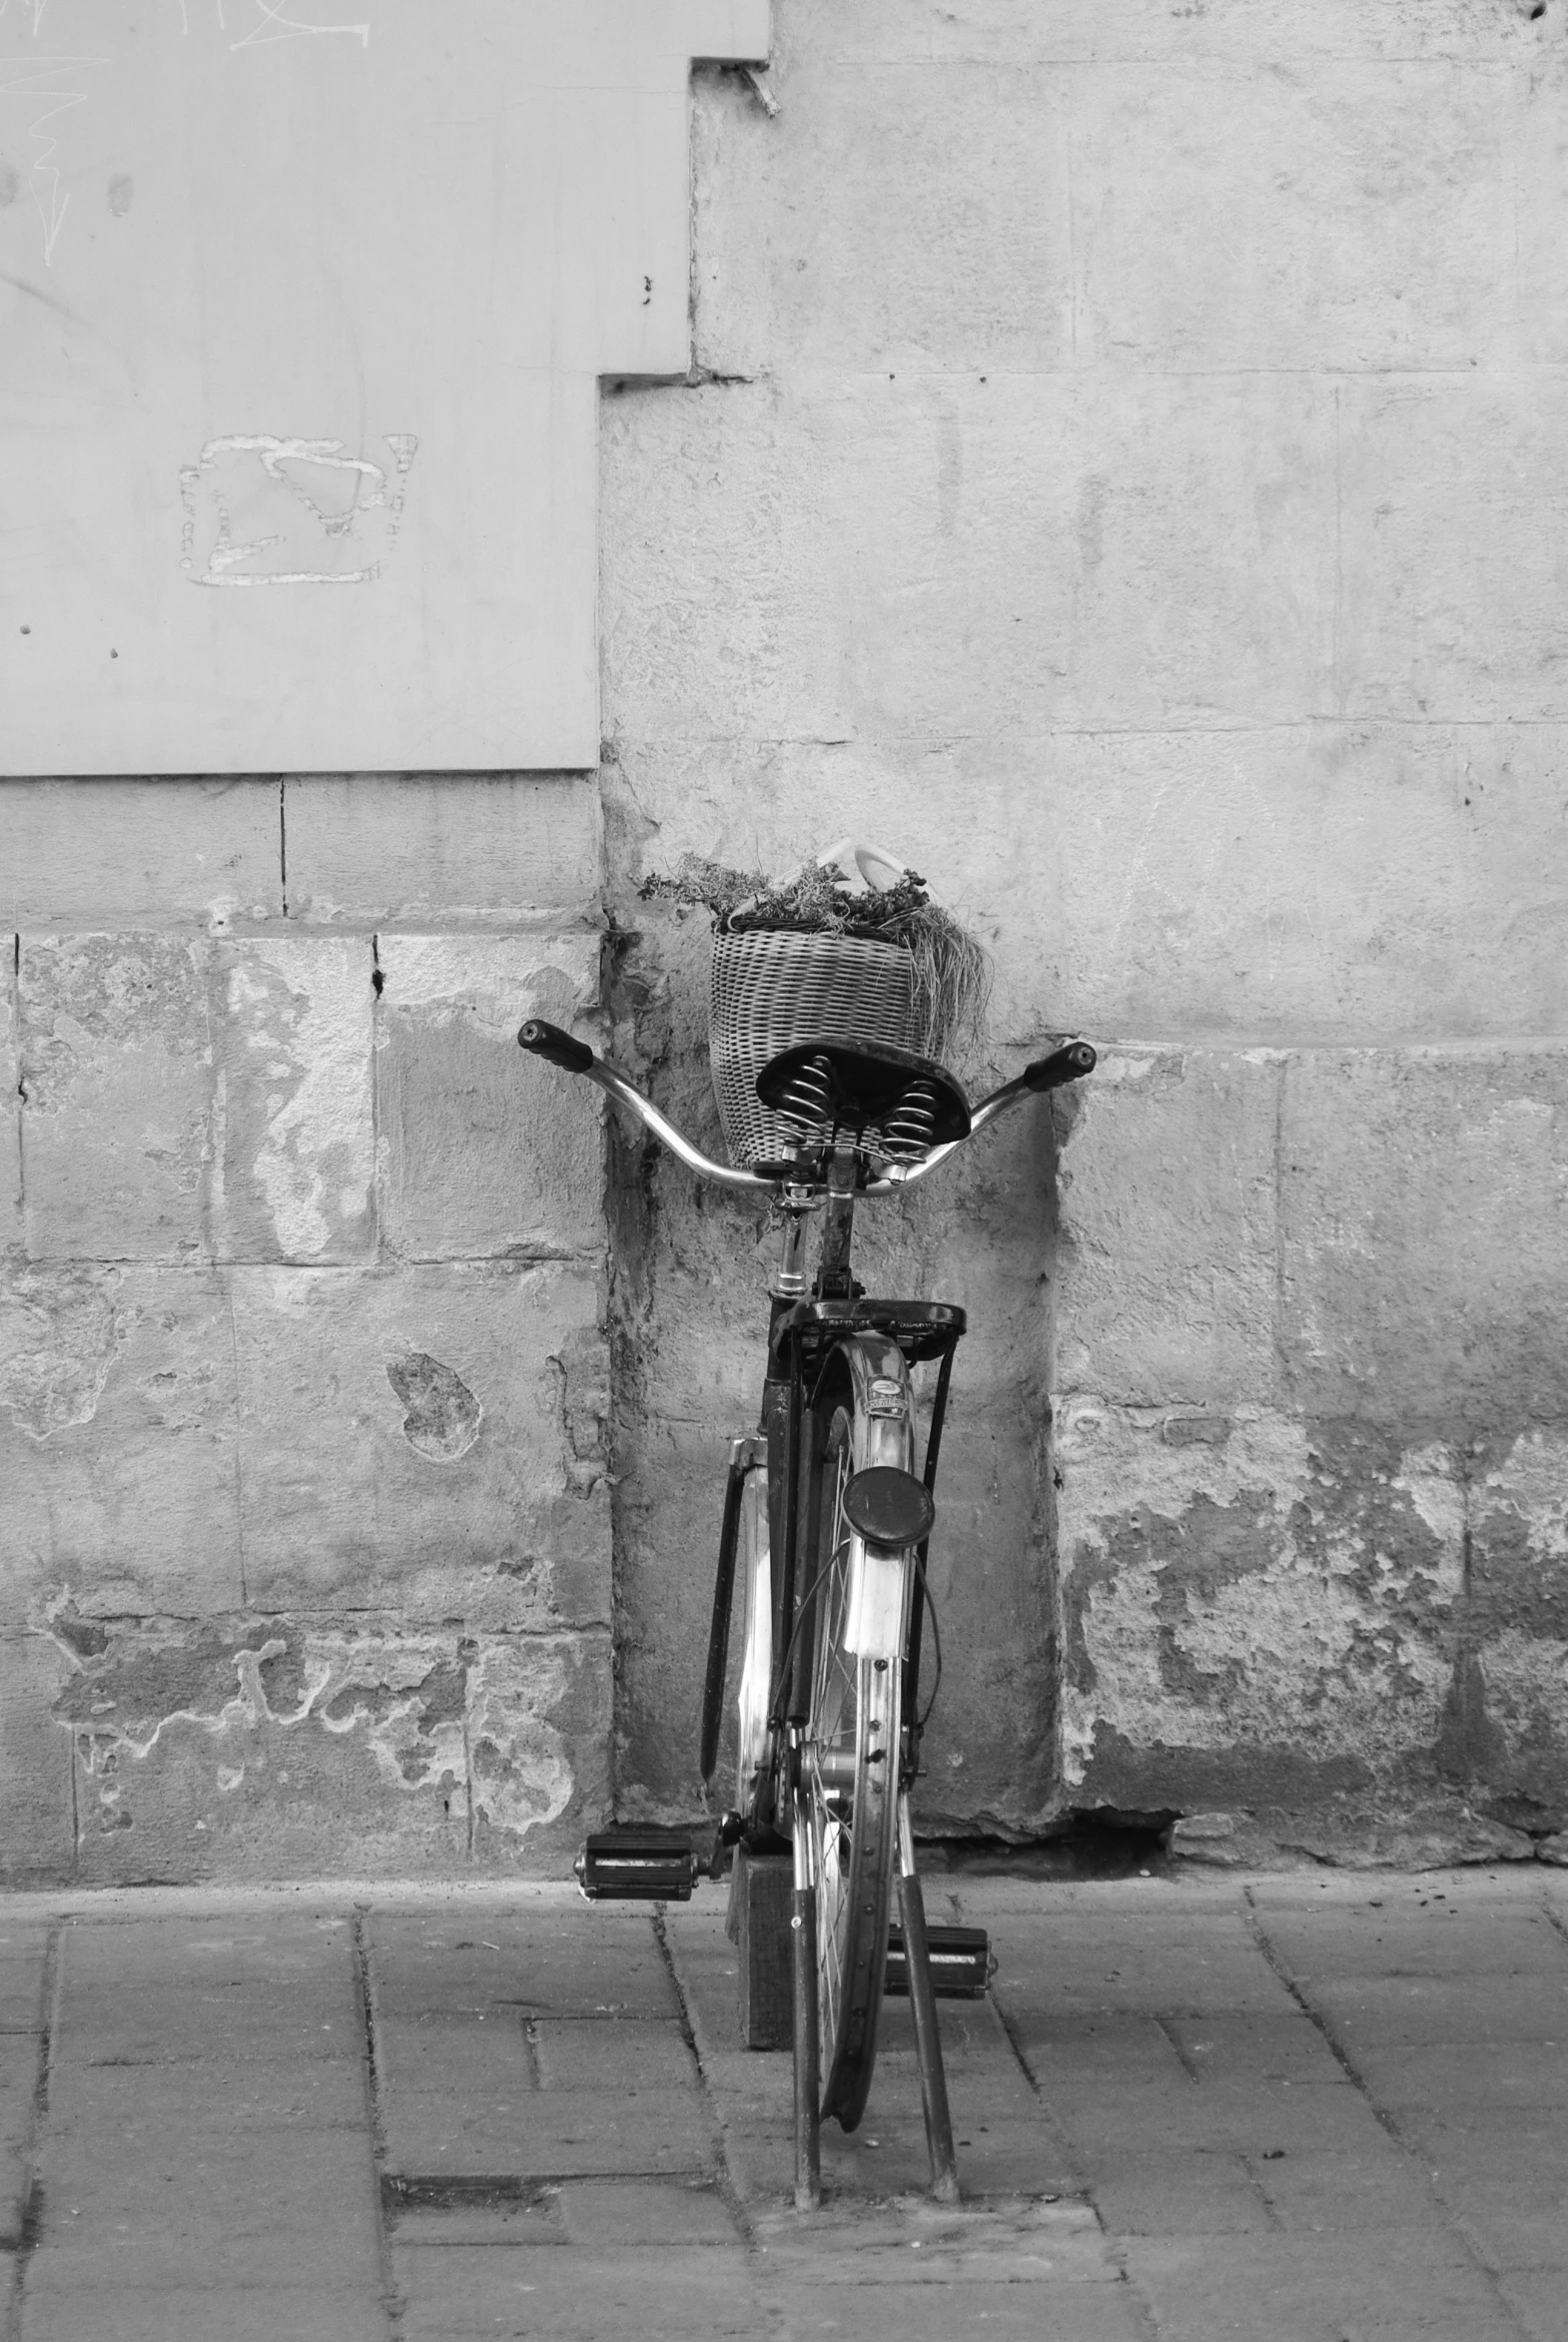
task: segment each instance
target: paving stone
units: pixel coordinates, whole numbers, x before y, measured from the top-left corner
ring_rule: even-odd
[[[954,2334],[989,2342],[989,2338],[1019,2336],[1037,2342],[1043,2330],[1070,2333],[1074,2342],[1146,2342],[1149,2325],[1128,2284],[1070,2283],[1058,2286],[1048,2279],[1035,2283],[972,2285],[956,2298],[934,2287],[890,2282],[878,2289],[875,2313],[885,2332],[899,2336],[902,2342],[945,2342]],[[849,2323],[843,2289],[802,2284],[791,2288],[782,2307],[782,2329],[789,2342],[814,2342],[817,2336],[843,2333]]]
[[[389,2088],[382,2102],[387,2162],[392,2171],[411,2176],[541,2176],[702,2172],[714,2161],[716,2147],[710,2118],[695,2093],[659,2091],[622,2099],[605,2090],[538,2089],[492,2085],[486,2090]]]
[[[1133,2139],[1177,2153],[1185,2146],[1265,2153],[1298,2150],[1370,2152],[1381,2135],[1374,2112],[1358,2091],[1341,2086],[1295,2085],[1256,2078],[1234,2085],[1186,2082],[1157,2087],[1122,2083],[1072,2092],[1060,2087],[1050,2092],[1051,2107],[1071,2138],[1087,2153]]]
[[[532,2039],[541,2087],[548,2089],[611,2089],[628,2094],[657,2090],[687,2091],[697,2086],[698,2068],[678,2023],[672,2020],[623,2021],[540,2017],[533,2026]]]
[[[259,2273],[249,2286],[200,2286],[183,2281],[163,2291],[124,2290],[107,2274],[92,2286],[79,2284],[41,2254],[30,2262],[20,2324],[23,2342],[385,2342],[388,2315],[374,2283],[348,2288],[278,2283],[276,2270]]]
[[[637,2333],[661,2342],[705,2342],[706,2336],[753,2336],[760,2320],[755,2290],[743,2251],[728,2246],[682,2246],[602,2251],[591,2262],[547,2248],[497,2251],[470,2247],[393,2249],[393,2270],[403,2309],[399,2330],[405,2342],[455,2342],[460,2337],[544,2333],[568,2342],[601,2342],[609,2333]]]
[[[39,2042],[27,2034],[0,2035],[0,2249],[11,2250],[21,2243],[31,2177],[31,2159],[36,2121],[35,2102],[40,2070]]]
[[[376,2026],[378,2073],[383,2090],[450,2090],[455,2096],[500,2085],[511,2091],[535,2086],[534,2062],[519,2011],[499,2007],[486,2011],[428,2014],[411,2017],[382,2012]]]
[[[1420,2164],[1383,2133],[1361,2146],[1328,2150],[1295,2148],[1267,2159],[1255,2154],[1247,2158],[1249,2171],[1277,2226],[1286,2231],[1334,2234],[1341,2230],[1420,2228],[1440,2226],[1443,2215]]]
[[[617,2181],[579,2181],[562,2184],[555,2199],[566,2240],[573,2248],[596,2251],[633,2246],[734,2244],[737,2240],[737,2223],[716,2188],[709,2182],[662,2183],[637,2179]]]
[[[855,2133],[845,2135],[835,2122],[822,2126],[821,2163],[825,2189],[846,2204],[877,2202],[930,2189],[930,2160],[920,2108],[879,2102],[874,2083],[872,2103]],[[978,2198],[1064,2196],[1080,2191],[1081,2169],[1043,2113],[1028,2121],[1004,2117],[954,2128],[960,2183],[966,2195]],[[725,2125],[725,2161],[739,2194],[747,2204],[787,2201],[793,2188],[794,2135],[791,2117],[750,2115]]]
[[[1454,2109],[1553,2108],[1568,2111],[1568,2031],[1561,2040],[1540,2038],[1523,2042],[1469,2042],[1458,2040],[1437,2044],[1408,2044],[1390,2048],[1362,2047],[1356,2059],[1358,2075],[1374,2102],[1396,2114],[1413,2107],[1445,2114]]]
[[[1129,2272],[1153,2304],[1157,2329],[1172,2342],[1204,2342],[1216,2335],[1256,2336],[1261,2330],[1283,2342],[1342,2342],[1343,2333],[1433,2337],[1439,2342],[1459,2342],[1467,2333],[1480,2342],[1517,2342],[1516,2333],[1490,2281],[1456,2241],[1421,2232],[1419,2254],[1409,2251],[1409,2231],[1336,2236],[1331,2253],[1317,2240],[1292,2236],[1129,2240],[1126,2249]]]
[[[61,2287],[123,2287],[164,2293],[220,2279],[235,2286],[263,2285],[277,2276],[282,2256],[293,2284],[377,2288],[380,2268],[376,2186],[369,2125],[357,2136],[341,2131],[236,2124],[227,2139],[204,2138],[197,2149],[175,2119],[149,2129],[124,2149],[113,2133],[76,2130],[46,2136],[36,2164],[43,2202],[42,2237],[35,2267],[55,2267]]]
[[[350,2054],[226,2054],[216,2039],[197,2055],[188,2039],[171,2045],[188,2053],[86,2064],[75,2053],[74,2036],[66,2035],[50,2069],[48,2119],[51,2136],[110,2127],[128,2150],[139,2144],[156,2144],[172,2125],[187,2135],[194,2147],[260,2129],[279,2128],[365,2130],[370,2120],[369,2088],[363,2061]]]
[[[1033,1939],[1006,1934],[999,1925],[997,1998],[1011,2020],[1026,2029],[1034,2018],[1103,2010],[1195,2015],[1274,2015],[1288,2013],[1293,2003],[1259,1952],[1236,1929],[1226,1928],[1189,1936],[1174,1931],[1171,1942],[1153,1928],[1148,1941],[1115,1937],[1109,1931],[1042,1930]]]
[[[61,1935],[60,2060],[85,2067],[112,2062],[138,2064],[174,2057],[249,2061],[364,2058],[365,2040],[356,1990],[353,1942],[347,1925],[245,1918],[232,1925],[174,1920],[109,1927],[67,1927]]]
[[[523,1919],[475,1913],[453,1921],[442,1917],[375,1913],[370,1924],[379,2006],[394,2014],[413,2015],[506,2006],[533,2016],[678,2018],[679,2002],[647,1917],[568,1907],[564,1912]]]
[[[1568,1948],[1542,1911],[1506,1906],[1487,1914],[1402,1891],[1394,1908],[1345,1912],[1334,1909],[1261,1913],[1262,1931],[1304,1988],[1315,1990],[1320,1980],[1360,1977],[1540,1976],[1551,1992],[1568,1976]]]
[[[1358,2066],[1368,2053],[1402,2046],[1459,2042],[1527,2043],[1540,2038],[1568,2039],[1568,1972],[1560,1979],[1536,1969],[1519,1974],[1487,1974],[1479,1980],[1463,1976],[1310,1976],[1305,1987],[1313,2007],[1320,2011]]]
[[[1176,2154],[1166,2148],[1101,2141],[1078,2150],[1085,2183],[1109,2232],[1115,2236],[1223,2235],[1270,2231],[1278,2225],[1244,2155],[1223,2149],[1186,2147]],[[1141,2133],[1132,2127],[1125,2136],[1136,2140]]]
[[[40,2029],[44,2015],[42,1996],[47,1954],[47,1934],[44,1929],[10,1921],[0,1907],[0,2035],[14,2031],[34,2034]]]
[[[1289,2081],[1293,2084],[1348,2084],[1348,2079],[1322,2034],[1306,2015],[1296,2014],[1263,2018],[1210,2015],[1199,2018],[1178,2016],[1169,2019],[1171,2037],[1184,2061],[1204,2086],[1213,2083],[1245,2084],[1248,2080]]]

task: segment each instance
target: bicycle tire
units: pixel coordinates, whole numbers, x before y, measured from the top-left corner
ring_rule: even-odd
[[[859,1543],[843,1514],[843,1490],[852,1473],[876,1464],[912,1468],[913,1435],[908,1368],[895,1343],[865,1337],[845,1347],[846,1373],[825,1408],[826,1420],[812,1583],[816,1617],[804,1775],[816,1883],[821,2114],[851,2132],[861,2120],[872,2079],[896,1867],[901,1728],[902,1654],[908,1623],[911,1558],[904,1555],[901,1617],[877,1655],[846,1648],[851,1581]],[[877,1412],[865,1403],[874,1390]]]

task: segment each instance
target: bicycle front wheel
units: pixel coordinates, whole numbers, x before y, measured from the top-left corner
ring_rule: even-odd
[[[912,1567],[908,1556],[884,1557],[881,1601],[868,1601],[866,1553],[844,1513],[844,1490],[854,1473],[876,1464],[911,1469],[913,1438],[908,1369],[895,1344],[864,1337],[847,1347],[847,1370],[837,1399],[827,1403],[810,1596],[815,1612],[814,1661],[804,1769],[816,1884],[821,2113],[853,2131],[863,2114],[873,2071],[897,1854],[897,1808],[901,1751],[901,1679]]]

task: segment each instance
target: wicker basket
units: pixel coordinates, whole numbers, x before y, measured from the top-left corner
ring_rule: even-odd
[[[710,1055],[714,1085],[729,1154],[734,1165],[753,1170],[786,1166],[796,1151],[797,1137],[781,1119],[760,1105],[756,1079],[772,1056],[807,1041],[877,1043],[919,1051],[911,955],[902,947],[841,935],[793,931],[751,930],[715,936],[710,993]]]

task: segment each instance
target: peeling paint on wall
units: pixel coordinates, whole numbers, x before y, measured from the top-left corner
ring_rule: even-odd
[[[479,1401],[453,1369],[421,1351],[410,1351],[404,1358],[388,1364],[388,1378],[404,1408],[402,1435],[416,1452],[432,1460],[451,1461],[465,1454],[477,1438],[483,1410]]]

